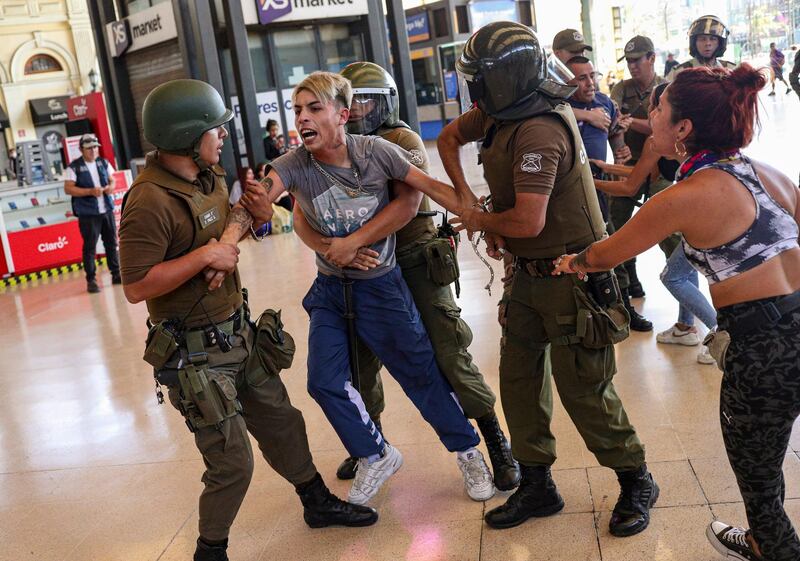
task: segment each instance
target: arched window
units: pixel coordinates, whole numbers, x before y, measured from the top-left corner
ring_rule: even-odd
[[[24,74],[27,75],[31,75],[49,72],[54,72],[63,70],[61,64],[52,56],[45,54],[35,54],[25,63]]]

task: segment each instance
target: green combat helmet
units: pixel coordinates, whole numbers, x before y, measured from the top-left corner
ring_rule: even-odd
[[[233,118],[233,111],[227,108],[217,90],[207,83],[202,81],[189,79],[180,79],[167,82],[158,86],[150,92],[145,100],[142,111],[143,131],[145,139],[164,152],[191,156],[201,169],[209,167],[209,163],[199,160],[198,144],[203,134],[228,122]]]
[[[392,76],[384,69],[376,64],[369,62],[356,62],[348,65],[339,73],[351,82],[353,90],[353,98],[350,110],[350,117],[346,126],[347,132],[351,134],[372,134],[382,126],[390,128],[408,127],[399,117],[399,98],[396,84]]]

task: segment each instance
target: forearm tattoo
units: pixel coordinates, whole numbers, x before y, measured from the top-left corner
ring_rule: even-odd
[[[245,232],[253,224],[253,218],[247,210],[242,207],[236,206],[230,210],[227,222],[226,229],[232,225],[238,227],[241,232]]]
[[[585,272],[589,268],[588,259],[588,255],[590,250],[592,246],[590,245],[578,254],[576,256],[570,263],[569,266],[571,271],[576,272],[580,271]]]
[[[273,182],[272,178],[268,177],[264,177],[260,182],[261,184],[265,189],[267,193],[271,193],[270,192],[273,186]]]

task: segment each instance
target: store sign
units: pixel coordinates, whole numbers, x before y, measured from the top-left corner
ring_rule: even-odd
[[[280,123],[280,110],[277,91],[268,91],[256,93],[256,102],[258,110],[258,116],[261,134],[265,133],[266,123],[270,118]],[[241,116],[241,110],[238,100],[238,96],[231,96],[231,106],[234,113],[234,123],[236,134],[236,138],[240,155],[246,154],[246,149],[243,126]],[[257,140],[261,142],[261,137]]]
[[[72,263],[80,262],[82,258],[82,240],[76,219],[67,222],[22,230],[8,233],[9,246],[14,265],[14,273],[19,274],[41,270]]]
[[[517,6],[515,0],[480,0],[469,3],[469,7],[473,29],[478,29],[489,23],[500,21],[509,21],[518,22]]]
[[[430,38],[430,33],[428,15],[426,10],[418,14],[406,16],[406,24],[409,43],[412,43],[429,40]]]
[[[368,14],[368,0],[254,0],[259,24],[267,24],[277,21],[289,21],[336,18],[341,17]],[[250,23],[247,10],[245,7],[245,23]]]
[[[106,25],[108,43],[113,57],[119,57],[125,53],[142,49],[177,37],[177,29],[171,3],[163,2],[152,7],[138,12],[122,20],[110,23]]]

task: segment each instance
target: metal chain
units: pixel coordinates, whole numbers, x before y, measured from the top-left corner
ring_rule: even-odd
[[[470,241],[474,251],[477,256],[490,271],[490,277],[489,281],[484,287],[488,292],[489,296],[491,296],[491,289],[495,276],[493,268],[486,258],[479,252],[479,244],[485,237],[485,232],[481,231],[479,235],[478,234],[474,235]]]
[[[349,197],[355,198],[361,195],[367,194],[362,187],[360,176],[354,164],[352,164],[351,169],[357,186],[356,190],[342,183],[334,176],[325,170],[317,161],[313,155],[309,153],[311,161],[317,171],[336,186],[344,190]]]
[[[495,274],[492,266],[486,258],[479,252],[479,243],[485,239],[485,231],[481,231],[479,235],[473,235],[473,237],[470,241],[474,251],[477,256],[490,271],[490,280],[484,288],[488,291],[489,296],[491,296],[491,287],[495,278]],[[490,207],[490,195],[481,202],[474,203],[473,207],[488,213],[492,211]]]

